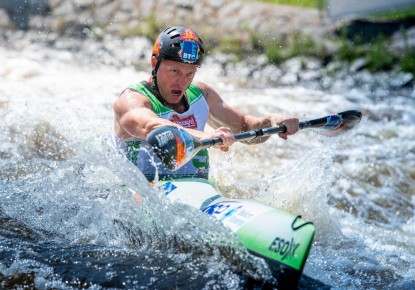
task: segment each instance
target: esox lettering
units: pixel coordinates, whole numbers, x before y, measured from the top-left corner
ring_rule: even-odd
[[[276,237],[269,247],[268,249],[273,252],[280,254],[282,256],[282,260],[286,259],[287,257],[291,258],[295,256],[295,252],[300,245],[300,243],[296,243],[292,237],[290,242],[289,241],[279,237]]]

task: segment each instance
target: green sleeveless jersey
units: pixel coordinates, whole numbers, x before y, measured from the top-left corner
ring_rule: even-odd
[[[153,180],[157,176],[161,179],[169,178],[198,177],[208,178],[209,166],[209,159],[207,149],[202,150],[192,159],[176,171],[171,171],[165,168],[146,140],[135,138],[122,139],[114,135],[115,144],[127,157],[131,161],[138,167],[149,180]],[[201,90],[193,82],[186,91],[185,96],[189,105],[189,109],[181,114],[166,106],[142,83],[138,83],[127,88],[145,96],[150,100],[152,107],[152,111],[161,118],[166,119],[183,127],[197,130],[204,131],[209,115],[209,107]]]

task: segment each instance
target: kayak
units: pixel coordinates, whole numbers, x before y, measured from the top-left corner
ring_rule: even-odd
[[[191,178],[193,179],[178,179],[159,182],[167,198],[173,202],[179,202],[199,209],[203,212],[215,218],[237,236],[249,252],[265,260],[278,283],[279,289],[296,287],[302,274],[314,237],[315,229],[312,223],[303,219],[284,210],[273,207],[252,199],[235,199],[227,198],[220,193],[216,186],[205,179]]]

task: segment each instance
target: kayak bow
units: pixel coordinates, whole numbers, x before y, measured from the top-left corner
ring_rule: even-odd
[[[279,289],[292,289],[298,284],[314,238],[315,229],[312,223],[281,209],[276,208],[251,199],[232,199],[224,197],[215,186],[204,179],[179,179],[161,182],[162,188],[168,199],[174,202],[179,202],[199,209],[203,212],[217,219],[237,236],[249,252],[265,260],[278,283]]]

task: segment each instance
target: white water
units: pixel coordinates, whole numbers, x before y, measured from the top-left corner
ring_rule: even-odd
[[[197,78],[213,85],[230,104],[247,113],[266,114],[277,112],[296,115],[303,119],[315,118],[350,109],[359,109],[365,114],[358,127],[338,137],[329,138],[311,130],[304,130],[285,141],[274,136],[266,143],[254,146],[236,144],[227,155],[211,149],[212,174],[225,194],[235,197],[251,197],[288,210],[314,222],[317,231],[315,240],[305,271],[306,275],[338,288],[357,289],[378,288],[408,289],[415,288],[415,220],[414,216],[415,200],[415,95],[393,95],[374,101],[366,86],[349,89],[347,79],[334,82],[335,93],[309,89],[299,86],[281,88],[267,87],[260,89],[241,86],[242,79],[221,78],[219,67],[212,63],[201,69]],[[0,47],[0,161],[1,209],[3,213],[22,222],[34,231],[52,233],[55,239],[62,236],[69,244],[96,243],[110,247],[131,244],[131,237],[111,222],[114,218],[131,223],[131,231],[138,230],[146,237],[143,247],[150,247],[153,242],[180,231],[181,238],[195,244],[209,237],[215,244],[217,225],[196,211],[185,212],[183,208],[167,204],[127,162],[112,153],[102,142],[112,125],[112,102],[125,87],[146,78],[149,73],[128,67],[121,69],[106,63],[105,57],[91,63],[82,60],[82,51],[75,53],[29,44],[16,50]],[[265,277],[268,273],[263,263],[255,260],[245,271]],[[134,196],[120,185],[126,184],[140,192],[144,208],[137,208],[133,202]],[[223,283],[230,286],[236,277],[225,271]],[[220,263],[213,258],[211,273],[221,273]],[[17,259],[13,266],[22,271],[28,265]],[[0,262],[0,273],[6,275],[11,269]],[[248,264],[242,249],[239,258]]]

